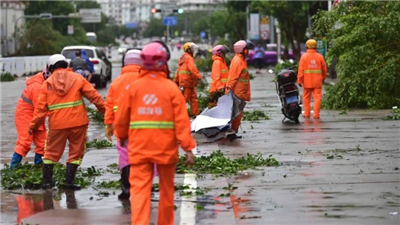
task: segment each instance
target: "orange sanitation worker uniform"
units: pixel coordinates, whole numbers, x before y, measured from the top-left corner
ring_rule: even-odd
[[[226,86],[226,93],[232,91],[236,96],[242,100],[247,101],[251,101],[250,84],[250,77],[248,71],[247,63],[245,58],[243,54],[236,54],[232,60],[229,72],[229,77]],[[243,114],[243,112],[232,121],[232,129],[237,133],[240,125]]]
[[[116,78],[111,84],[107,94],[106,99],[105,107],[106,109],[104,118],[104,122],[106,125],[115,123],[114,122],[115,114],[116,110],[117,112],[118,106],[117,102],[123,91],[125,91],[127,85],[128,85],[134,80],[139,78],[140,65],[128,65],[124,67],[123,66],[121,73],[121,75]],[[116,135],[114,130],[114,135]]]
[[[166,78],[166,73],[159,71],[151,71],[142,69],[140,73],[141,78],[133,82],[125,94],[120,99],[115,121],[114,126],[119,139],[129,139],[128,153],[131,170],[130,172],[132,225],[148,225],[151,211],[151,204],[150,200],[153,175],[153,164],[157,163],[157,169],[160,179],[159,183],[160,187],[160,198],[158,210],[158,225],[170,225],[174,224],[174,183],[175,167],[178,160],[178,143],[186,152],[196,147],[195,141],[191,135],[189,118],[187,112],[185,100],[180,91],[175,84]]]
[[[32,139],[35,145],[35,153],[42,155],[44,154],[44,150],[46,135],[46,129],[44,121],[38,126],[38,129],[33,132],[33,136],[28,134],[29,124],[33,117],[34,109],[37,104],[37,101],[41,86],[45,80],[41,71],[34,76],[26,80],[26,87],[18,101],[17,106],[15,112],[15,123],[17,130],[18,136],[16,144],[14,151],[20,155],[25,157],[31,148]]]
[[[186,102],[190,102],[191,115],[196,117],[199,113],[199,107],[196,89],[197,81],[202,79],[202,78],[195,64],[193,56],[189,53],[185,52],[179,60],[179,64],[177,72],[174,78],[174,82],[178,84],[179,87],[183,87],[183,92]]]
[[[320,118],[320,109],[322,93],[322,86],[323,82],[326,78],[327,74],[327,69],[325,61],[322,55],[318,53],[315,49],[307,49],[307,52],[301,56],[298,72],[298,83],[303,86],[304,117],[310,117],[310,108],[311,94],[313,95],[314,101],[314,113],[313,118]]]
[[[228,79],[228,74],[229,72],[228,67],[224,59],[224,58],[221,57],[217,55],[213,55],[212,58],[213,62],[211,74],[211,84],[210,88],[209,93],[217,92],[219,90],[224,89]]]
[[[97,109],[104,114],[105,109],[102,97],[98,93],[89,82],[80,75],[67,69],[60,68],[55,70],[52,74],[44,83],[41,88],[37,105],[34,112],[34,117],[30,124],[30,129],[36,129],[39,125],[43,123],[44,118],[48,113],[49,117],[49,131],[47,139],[47,146],[44,155],[43,160],[45,164],[53,164],[59,161],[64,151],[65,146],[67,139],[69,142],[69,157],[67,161],[69,163],[80,165],[84,152],[86,141],[86,132],[89,121],[87,116],[87,112],[83,101],[82,96],[86,97],[89,101],[96,105]]]

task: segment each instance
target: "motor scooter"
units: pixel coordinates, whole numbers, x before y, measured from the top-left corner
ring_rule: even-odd
[[[275,82],[276,91],[281,105],[281,110],[284,117],[282,123],[287,118],[294,121],[297,124],[299,124],[299,117],[302,111],[300,106],[300,102],[299,89],[296,83],[297,79],[297,74],[291,69],[295,67],[293,66],[286,69],[279,71],[276,77]],[[268,72],[273,73],[273,69]]]

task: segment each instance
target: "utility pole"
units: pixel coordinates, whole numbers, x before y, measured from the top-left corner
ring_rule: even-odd
[[[277,26],[276,30],[277,36],[277,63],[279,64],[281,61],[281,32],[279,26]],[[276,25],[278,25],[278,22],[276,20]]]
[[[272,15],[270,18],[271,29],[270,27],[271,31],[270,43],[273,44],[275,43],[275,19]]]

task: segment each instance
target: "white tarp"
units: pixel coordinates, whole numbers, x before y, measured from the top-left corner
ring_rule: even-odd
[[[219,98],[218,101],[217,106],[210,109],[206,108],[201,114],[197,116],[195,120],[191,124],[191,130],[196,132],[202,129],[207,128],[218,127],[221,129],[227,125],[231,121],[232,117],[232,111],[233,103],[232,92]]]

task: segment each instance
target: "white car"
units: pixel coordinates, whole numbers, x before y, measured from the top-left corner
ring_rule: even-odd
[[[95,87],[98,88],[106,87],[107,81],[107,73],[109,70],[107,67],[107,65],[103,59],[104,57],[99,48],[94,46],[78,45],[74,46],[70,46],[64,47],[61,53],[63,55],[67,58],[68,63],[74,58],[76,57],[75,54],[78,50],[84,50],[86,51],[86,55],[90,60],[93,64],[94,68],[94,72],[92,77],[90,81],[91,83],[95,83]]]

